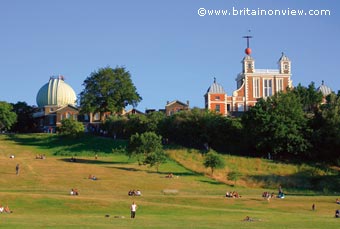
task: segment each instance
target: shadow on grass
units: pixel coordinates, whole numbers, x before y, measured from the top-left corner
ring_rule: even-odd
[[[113,140],[112,138],[108,138],[89,135],[85,135],[81,137],[77,138],[69,138],[57,135],[58,134],[10,134],[3,140],[13,141],[20,145],[31,146],[35,146],[41,149],[46,150],[51,153],[57,155],[71,155],[75,153],[80,154],[78,153],[85,152],[88,154],[104,153],[107,154],[115,152],[124,152],[127,145],[127,141],[123,140]]]
[[[207,183],[213,185],[221,185],[225,186],[226,184],[225,183],[214,180],[207,180],[199,179],[201,180],[197,180],[203,183]]]
[[[325,195],[334,195],[335,192],[339,192],[340,188],[340,177],[337,175],[326,175],[322,176],[318,175],[318,176],[310,174],[306,174],[305,172],[300,172],[302,173],[298,173],[291,175],[284,176],[274,175],[260,175],[248,176],[246,179],[255,183],[259,183],[264,188],[278,188],[280,185],[292,195],[314,195],[316,191]]]
[[[109,168],[113,168],[126,171],[137,171],[135,172],[140,171],[145,171],[143,170],[134,168],[120,167],[116,167],[114,166]]]
[[[74,161],[71,160],[71,158],[64,158],[60,159],[57,159],[64,162],[72,163],[76,163],[93,164],[128,164],[128,162],[123,162],[107,161],[98,160],[82,159],[76,158],[76,160]]]

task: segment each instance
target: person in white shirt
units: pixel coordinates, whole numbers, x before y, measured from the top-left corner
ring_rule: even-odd
[[[131,209],[131,218],[135,218],[136,211],[137,209],[137,204],[136,206],[135,202],[133,202],[130,209]]]

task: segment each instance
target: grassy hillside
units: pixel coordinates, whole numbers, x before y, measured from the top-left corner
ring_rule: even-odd
[[[330,167],[326,165],[300,163],[302,164],[287,164],[261,158],[251,158],[228,155],[223,155],[227,165],[225,169],[216,170],[213,175],[213,178],[221,182],[232,185],[235,181],[228,180],[228,174],[231,172],[236,172],[240,174],[239,178],[235,183],[246,187],[267,188],[275,189],[281,185],[292,192],[313,193],[333,194],[340,191],[340,184],[339,167]],[[204,157],[199,151],[188,149],[172,149],[168,151],[172,158],[182,165],[191,170],[209,176],[210,175],[210,169],[204,168],[203,163]]]
[[[117,142],[110,139],[89,137],[78,140],[60,139],[53,135],[0,135],[0,204],[7,205],[13,210],[12,214],[0,214],[0,227],[9,228],[167,228],[327,228],[338,228],[340,221],[334,218],[334,210],[340,206],[334,203],[336,196],[302,195],[289,195],[284,199],[264,200],[261,196],[263,191],[276,191],[276,189],[249,188],[240,181],[234,187],[203,175],[209,171],[199,166],[200,155],[193,151],[182,154],[192,166],[184,167],[185,163],[178,155],[180,150],[169,151],[172,157],[179,161],[171,160],[160,167],[160,172],[156,173],[154,169],[139,166],[120,152],[125,142]],[[252,172],[249,159],[238,158],[246,161],[240,162],[235,157],[225,156],[236,161],[232,166],[237,166],[240,172],[245,175],[248,168]],[[132,201],[136,201],[138,207],[136,219],[129,219],[129,207]],[[239,199],[224,198],[224,192],[236,190],[243,196]],[[141,197],[131,197],[126,194],[131,189],[139,189],[143,192]],[[69,196],[70,188],[78,188],[80,196]],[[172,171],[177,177],[170,180],[164,176]],[[35,159],[36,154],[46,154],[46,160]],[[221,179],[226,171],[216,171],[216,178]],[[87,179],[90,173],[100,178],[96,181]],[[20,163],[20,174],[15,176],[15,166]],[[256,220],[250,222],[242,221],[248,215]],[[77,162],[69,162],[70,156],[76,156]],[[162,192],[165,190],[177,190],[174,194]],[[265,172],[265,160],[259,172]],[[316,203],[316,211],[311,211],[312,203]],[[237,163],[245,163],[242,169]],[[14,159],[8,158],[12,154],[16,155]],[[99,155],[98,159],[94,158],[95,153]]]

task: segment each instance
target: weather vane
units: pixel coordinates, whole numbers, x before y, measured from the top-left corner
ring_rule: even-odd
[[[254,38],[252,36],[249,35],[245,36],[242,37],[247,39],[247,48],[245,49],[245,53],[248,55],[250,55],[252,50],[251,50],[249,46],[250,40],[250,38]],[[249,34],[251,31],[252,30],[248,30]]]

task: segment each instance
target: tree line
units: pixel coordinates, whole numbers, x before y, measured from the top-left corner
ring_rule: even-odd
[[[128,105],[136,106],[141,98],[132,82],[130,73],[120,66],[114,69],[107,67],[94,72],[83,82],[84,89],[80,94],[80,112],[101,112],[108,111],[116,115],[110,115],[99,127],[109,136],[114,138],[129,139],[134,135],[149,132],[161,137],[163,144],[174,144],[206,151],[213,149],[222,153],[247,156],[264,157],[285,160],[298,160],[303,159],[315,161],[322,161],[340,164],[339,150],[340,144],[340,94],[333,93],[324,98],[321,92],[317,91],[313,82],[305,88],[300,84],[284,93],[278,93],[271,97],[259,99],[257,103],[240,117],[223,116],[214,112],[197,108],[179,112],[171,116],[166,116],[161,112],[154,112],[144,115],[133,114],[126,116],[120,115],[120,111]],[[24,102],[19,102],[15,105],[0,101],[0,131],[7,130],[15,132],[32,132],[35,127],[32,115],[35,109]],[[73,123],[63,123],[68,126]],[[76,129],[82,131],[79,125]]]

